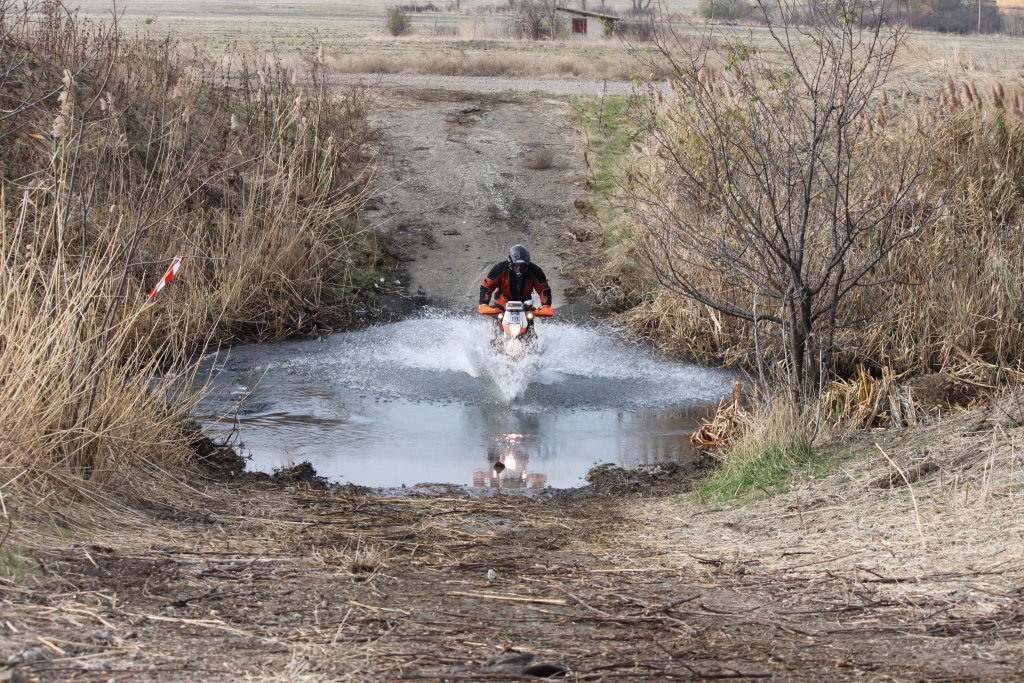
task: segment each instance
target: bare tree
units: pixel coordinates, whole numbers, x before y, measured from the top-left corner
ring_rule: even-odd
[[[654,10],[653,6],[654,0],[631,0],[631,13],[635,15],[643,15],[652,14]]]
[[[516,0],[514,3],[510,0],[511,18],[511,31],[513,36],[538,40],[551,34],[557,26],[556,11],[556,0]]]
[[[746,43],[728,41],[714,54],[705,49],[687,53],[680,41],[660,39],[662,61],[671,65],[670,94],[652,99],[645,159],[639,160],[628,173],[625,209],[636,225],[638,252],[664,289],[751,324],[756,343],[758,330],[771,329],[793,388],[808,399],[820,390],[823,369],[831,368],[836,331],[871,319],[875,312],[852,305],[851,293],[874,284],[879,265],[918,230],[909,195],[923,172],[922,161],[906,138],[888,134],[882,90],[903,37],[902,27],[887,27],[865,0],[839,0],[803,5],[804,26],[789,23],[796,13],[781,0],[757,0],[774,44],[763,52]]]

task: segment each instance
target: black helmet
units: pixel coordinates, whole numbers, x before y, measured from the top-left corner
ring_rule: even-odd
[[[510,266],[519,265],[528,265],[530,262],[530,256],[526,246],[516,244],[510,247],[508,254],[508,262]]]

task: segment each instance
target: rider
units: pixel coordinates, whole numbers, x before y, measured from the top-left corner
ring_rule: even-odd
[[[480,289],[479,314],[492,315],[498,313],[508,301],[530,301],[535,291],[539,296],[542,307],[535,312],[541,315],[549,315],[553,312],[551,308],[552,294],[544,273],[540,267],[530,262],[530,254],[525,246],[517,244],[509,248],[507,260],[496,263],[483,279]],[[495,308],[490,305],[492,297],[496,295]]]

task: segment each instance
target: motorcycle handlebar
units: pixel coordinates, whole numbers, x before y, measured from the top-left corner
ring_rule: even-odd
[[[550,306],[546,305],[536,308],[530,303],[524,304],[524,310],[531,312],[536,316],[547,317],[553,316],[554,312]],[[480,304],[478,307],[478,313],[491,316],[496,315],[504,311],[504,308],[500,306],[493,307],[486,304]]]

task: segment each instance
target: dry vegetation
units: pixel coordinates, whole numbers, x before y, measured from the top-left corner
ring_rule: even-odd
[[[569,668],[569,680],[604,681],[770,678],[798,682],[876,680],[1019,681],[1024,619],[1020,550],[1022,405],[1012,399],[922,430],[846,443],[832,455],[838,461],[828,479],[801,477],[786,494],[744,505],[703,505],[693,496],[665,499],[664,492],[686,490],[686,479],[654,480],[654,486],[595,481],[594,496],[541,501],[505,496],[475,500],[441,496],[393,498],[252,478],[227,485],[193,480],[197,493],[144,513],[123,510],[117,521],[89,518],[89,506],[71,506],[78,527],[73,540],[54,530],[16,540],[34,558],[14,567],[16,581],[0,576],[0,593],[11,627],[0,648],[30,680],[149,680],[270,681],[512,680],[516,672],[496,662],[522,651]],[[622,496],[622,488],[661,496],[654,499]]]
[[[837,342],[842,351],[839,363],[842,376],[854,376],[859,365],[880,373],[886,367],[895,374],[952,371],[967,365],[976,371],[965,380],[991,385],[1020,376],[1022,352],[1020,279],[1014,275],[1023,267],[1021,247],[1024,166],[1024,115],[1020,109],[1024,91],[1020,84],[958,82],[950,78],[945,89],[931,97],[912,98],[880,92],[871,110],[871,144],[880,144],[896,160],[907,158],[902,143],[913,139],[927,159],[916,208],[921,214],[922,229],[880,265],[879,284],[858,293],[851,303],[855,317],[863,316],[874,321],[844,330]],[[705,307],[686,306],[680,311],[677,297],[656,297],[630,314],[635,326],[653,326],[672,332],[667,342],[680,349],[680,340],[701,340],[701,354],[712,348],[721,359],[755,368],[753,328],[735,318],[712,313]],[[708,283],[708,287],[720,292],[727,282]]]
[[[0,1],[0,90],[4,113],[0,119],[0,165],[4,169],[0,211],[0,281],[3,287],[0,362],[8,369],[0,383],[0,484],[9,509],[30,516],[33,507],[52,508],[74,488],[89,496],[132,483],[121,495],[145,495],[142,479],[181,464],[190,454],[181,423],[191,404],[180,392],[192,372],[194,355],[214,344],[241,338],[278,338],[343,318],[357,269],[372,266],[373,250],[353,218],[360,199],[365,137],[363,99],[357,94],[334,97],[315,84],[299,89],[296,76],[261,58],[237,72],[222,71],[199,57],[184,58],[172,42],[128,39],[113,25],[84,25],[57,0],[23,4]],[[186,258],[176,281],[153,300],[145,296],[176,255]]]
[[[751,408],[737,392],[705,434],[710,446],[732,440],[719,478],[686,500],[634,501],[596,480],[592,498],[522,499],[387,498],[251,477],[230,484],[170,476],[193,455],[180,423],[190,404],[175,380],[190,376],[192,352],[223,340],[282,337],[343,316],[373,249],[352,218],[363,186],[365,101],[356,93],[335,98],[321,88],[320,56],[283,63],[239,52],[223,62],[181,57],[170,43],[129,40],[101,26],[84,29],[55,2],[44,2],[31,22],[16,3],[1,0],[0,138],[1,362],[9,370],[0,381],[0,578],[7,674],[41,680],[358,680],[511,678],[519,671],[493,664],[497,656],[526,650],[566,666],[578,680],[650,680],[770,677],[793,681],[897,679],[1020,680],[1024,615],[1020,545],[1023,408],[1013,397],[918,430],[830,446],[831,473],[823,480],[812,428],[894,426],[1023,376],[1021,306],[1024,95],[1021,84],[955,77],[925,98],[890,87],[871,98],[860,141],[895,164],[909,140],[923,156],[926,180],[912,207],[921,229],[880,264],[875,283],[846,301],[872,322],[843,329],[837,339],[839,379],[825,392],[823,405],[833,424],[782,399]],[[768,338],[756,348],[749,326],[641,285],[633,322],[667,345],[754,368],[758,351],[776,363],[785,344]],[[667,98],[660,105],[667,132],[687,140],[686,100]],[[187,258],[176,282],[152,301],[145,294],[177,254]],[[672,479],[627,489],[656,495],[687,490],[691,481]],[[619,253],[616,286],[636,284],[645,275]],[[731,98],[725,76],[702,80],[714,97]],[[540,147],[522,163],[540,169],[553,162]],[[703,499],[753,500],[751,505],[708,508]],[[744,293],[714,278],[723,297]]]
[[[769,498],[756,489],[752,496],[763,499],[748,505],[719,505],[688,516],[689,507],[664,501],[650,503],[633,520],[644,530],[638,542],[661,559],[650,558],[653,566],[704,572],[707,583],[730,588],[740,595],[757,586],[767,597],[736,618],[752,620],[774,635],[798,630],[817,643],[819,672],[827,668],[837,677],[854,661],[871,661],[849,654],[850,641],[891,643],[916,633],[920,666],[951,664],[956,656],[923,654],[935,647],[947,647],[966,655],[977,645],[986,650],[985,661],[1020,662],[1012,653],[1021,639],[1024,608],[1018,586],[1024,575],[1019,539],[1024,503],[1021,486],[1021,407],[1019,394],[992,402],[990,406],[915,430],[870,433],[831,447],[831,474],[795,477],[787,493]],[[907,660],[895,652],[887,665],[878,659],[873,677],[907,681],[934,678],[1011,680],[1020,673],[991,671],[897,674],[887,667]],[[806,626],[817,615],[827,635]],[[701,539],[700,549],[688,547],[684,539]],[[793,609],[807,597],[817,606]]]
[[[859,425],[913,422],[914,414],[899,380],[939,372],[945,380],[930,383],[926,408],[968,401],[980,391],[1020,379],[1024,354],[1020,282],[1024,220],[1024,85],[1018,80],[948,78],[945,85],[921,96],[887,83],[882,73],[857,116],[846,164],[862,165],[842,191],[857,214],[840,222],[849,226],[866,217],[883,227],[897,220],[899,240],[880,250],[891,236],[851,237],[846,276],[855,270],[866,275],[836,307],[834,341],[824,329],[827,369],[840,381],[829,392],[829,406]],[[656,123],[640,141],[634,163],[623,183],[634,245],[648,258],[648,269],[638,274],[628,263],[613,276],[634,278],[637,291],[646,291],[642,303],[627,313],[631,326],[670,349],[769,374],[792,357],[790,328],[780,336],[762,321],[783,307],[767,285],[775,276],[751,263],[743,276],[724,267],[740,256],[731,252],[729,217],[735,213],[750,221],[769,215],[773,201],[790,207],[783,162],[769,164],[763,172],[782,174],[765,180],[756,166],[758,155],[781,144],[770,126],[779,85],[765,80],[760,87],[738,75],[744,66],[724,68],[716,57],[681,61],[674,90],[645,115]],[[763,103],[765,116],[754,124],[707,124],[709,114],[721,122],[730,111],[760,116]],[[724,177],[733,190],[729,203],[701,193],[700,188],[718,188]],[[671,278],[688,278],[699,298],[688,302]],[[744,150],[756,149],[750,175],[743,177]],[[651,277],[669,285],[657,292],[646,288]],[[830,223],[825,215],[810,222],[826,232]],[[749,314],[760,307],[759,335]],[[795,147],[783,156],[796,159],[802,150]],[[720,243],[723,261],[712,263]],[[882,208],[897,200],[888,218]],[[811,269],[817,261],[810,257],[801,267]],[[715,153],[716,139],[727,152]]]
[[[460,48],[410,49],[399,56],[387,54],[356,54],[328,56],[327,67],[333,71],[360,73],[382,73],[435,74],[457,76],[508,77],[535,77],[540,76],[570,78],[576,77],[591,80],[628,80],[638,75],[637,65],[628,55],[576,53],[548,54],[538,51],[518,52],[504,49],[498,45],[490,49],[468,53]]]

